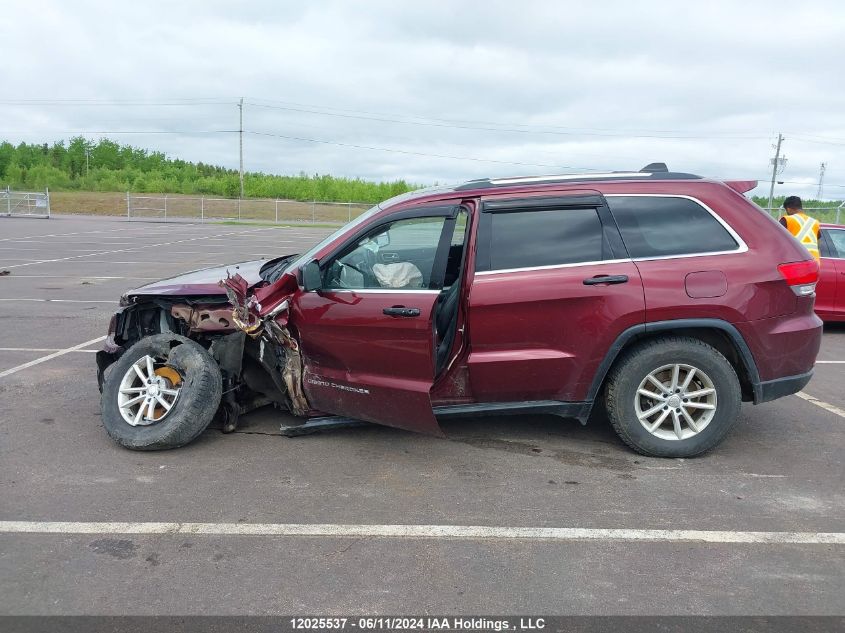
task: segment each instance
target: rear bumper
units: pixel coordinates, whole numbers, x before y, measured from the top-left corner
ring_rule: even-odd
[[[750,349],[759,373],[759,379],[762,384],[784,382],[803,375],[810,376],[821,344],[823,326],[822,322],[811,309],[807,314],[796,314],[753,321],[742,322],[735,325]]]
[[[799,392],[808,384],[815,371],[811,370],[805,373],[762,382],[759,385],[759,399],[755,400],[755,404],[770,401]]]

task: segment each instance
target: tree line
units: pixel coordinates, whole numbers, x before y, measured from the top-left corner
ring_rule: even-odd
[[[121,144],[105,138],[92,142],[82,137],[74,137],[69,142],[59,141],[52,144],[0,143],[0,188],[43,190],[46,186],[52,191],[129,191],[143,193],[174,193],[228,197],[237,197],[240,189],[238,171],[224,167],[169,158],[163,153]],[[289,199],[307,201],[376,203],[416,188],[403,180],[378,182],[316,174],[310,175],[282,176],[249,171],[244,176],[245,197]]]

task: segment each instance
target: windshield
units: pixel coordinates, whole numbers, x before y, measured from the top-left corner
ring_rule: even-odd
[[[294,260],[290,265],[285,268],[285,272],[290,272],[302,266],[309,261],[312,260],[319,251],[343,234],[361,224],[381,210],[379,206],[376,205],[325,238],[306,252]]]

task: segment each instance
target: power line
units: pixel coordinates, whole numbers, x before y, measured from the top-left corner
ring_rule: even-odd
[[[845,146],[845,140],[841,141],[835,140],[820,140],[821,137],[815,137],[811,138],[801,135],[790,135],[790,139],[808,143],[828,145],[841,146]]]
[[[510,127],[488,127],[499,124],[474,125],[428,121],[410,121],[393,118],[389,118],[332,112],[325,112],[309,109],[259,104],[249,101],[249,105],[260,108],[273,109],[318,115],[389,123],[458,129],[527,134],[541,134],[561,136],[592,136],[620,138],[683,139],[734,140],[758,140],[770,137],[754,136],[707,136],[650,134],[641,134],[583,131],[574,131],[578,128],[573,128],[569,131],[562,131],[534,129],[522,129]]]
[[[492,122],[480,120],[451,119],[423,116],[390,114],[320,105],[255,98],[248,103],[258,107],[345,118],[352,118],[400,124],[519,133],[532,133],[558,135],[666,139],[741,140],[758,140],[770,137],[761,135],[739,135],[725,132],[721,133],[703,134],[687,130],[665,130],[596,128],[588,127],[581,128],[542,124]],[[0,100],[0,105],[88,106],[162,106],[229,105],[238,103],[238,99],[219,97],[192,97],[155,100],[141,98],[113,99],[12,99]],[[845,145],[845,138],[820,136],[808,133],[787,133],[789,137],[806,142],[836,145]]]
[[[245,130],[247,134],[322,144],[395,153],[409,155],[479,162],[524,166],[547,167],[588,171],[604,171],[591,168],[577,167],[553,164],[520,162],[472,157],[437,154],[366,145],[355,144],[329,140],[277,134],[273,133]]]
[[[180,106],[213,105],[230,105],[236,100],[226,100],[207,98],[193,98],[189,99],[171,99],[164,101],[145,100],[141,99],[114,100],[80,99],[22,99],[0,100],[0,105],[32,105],[55,106]]]
[[[50,132],[50,134],[59,135],[89,136],[110,134],[115,135],[194,135],[239,133],[239,129],[231,130],[130,130],[116,131],[112,130],[102,131],[70,131]],[[13,136],[19,132],[11,134],[7,133],[1,133],[5,136]]]
[[[509,128],[535,128],[559,130],[572,133],[581,132],[615,132],[619,135],[647,138],[673,138],[747,140],[757,140],[771,138],[772,134],[735,135],[727,132],[702,135],[690,130],[662,130],[635,128],[621,129],[587,127],[583,128],[560,126],[548,124],[510,123],[460,119],[446,119],[435,117],[376,112],[320,105],[265,99],[258,99],[266,104],[251,103],[260,107],[283,109],[335,116],[343,116],[335,113],[349,113],[370,115],[374,117],[387,117],[391,120],[396,119],[417,119],[442,123],[493,126],[497,131],[502,126]],[[827,137],[810,134],[798,133],[799,136],[845,142],[845,138]],[[314,107],[323,110],[331,110],[336,112],[313,111]],[[269,104],[284,104],[285,107],[266,105]],[[796,136],[787,131],[788,137]],[[400,120],[399,123],[414,123]]]
[[[538,129],[538,133],[555,134],[641,138],[662,138],[728,140],[757,140],[770,137],[751,133],[744,135],[718,132],[708,135],[689,130],[659,130],[636,128],[627,129],[588,127],[570,127],[547,124],[509,123],[462,119],[448,119],[426,116],[391,114],[323,105],[307,104],[290,101],[256,98],[248,98],[251,105],[312,114],[365,119],[393,123],[463,128],[510,132],[527,132]],[[110,99],[0,99],[0,105],[90,106],[164,106],[225,105],[238,104],[238,99],[231,97],[180,97],[163,100],[140,98]],[[845,144],[845,138],[821,136],[805,132],[787,133],[790,138],[799,138],[803,141],[836,145]]]

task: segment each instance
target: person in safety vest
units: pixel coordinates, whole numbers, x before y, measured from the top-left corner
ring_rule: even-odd
[[[820,257],[818,242],[820,225],[819,221],[803,213],[802,200],[797,196],[787,196],[783,204],[786,214],[780,218],[780,222],[810,253],[818,261]]]

